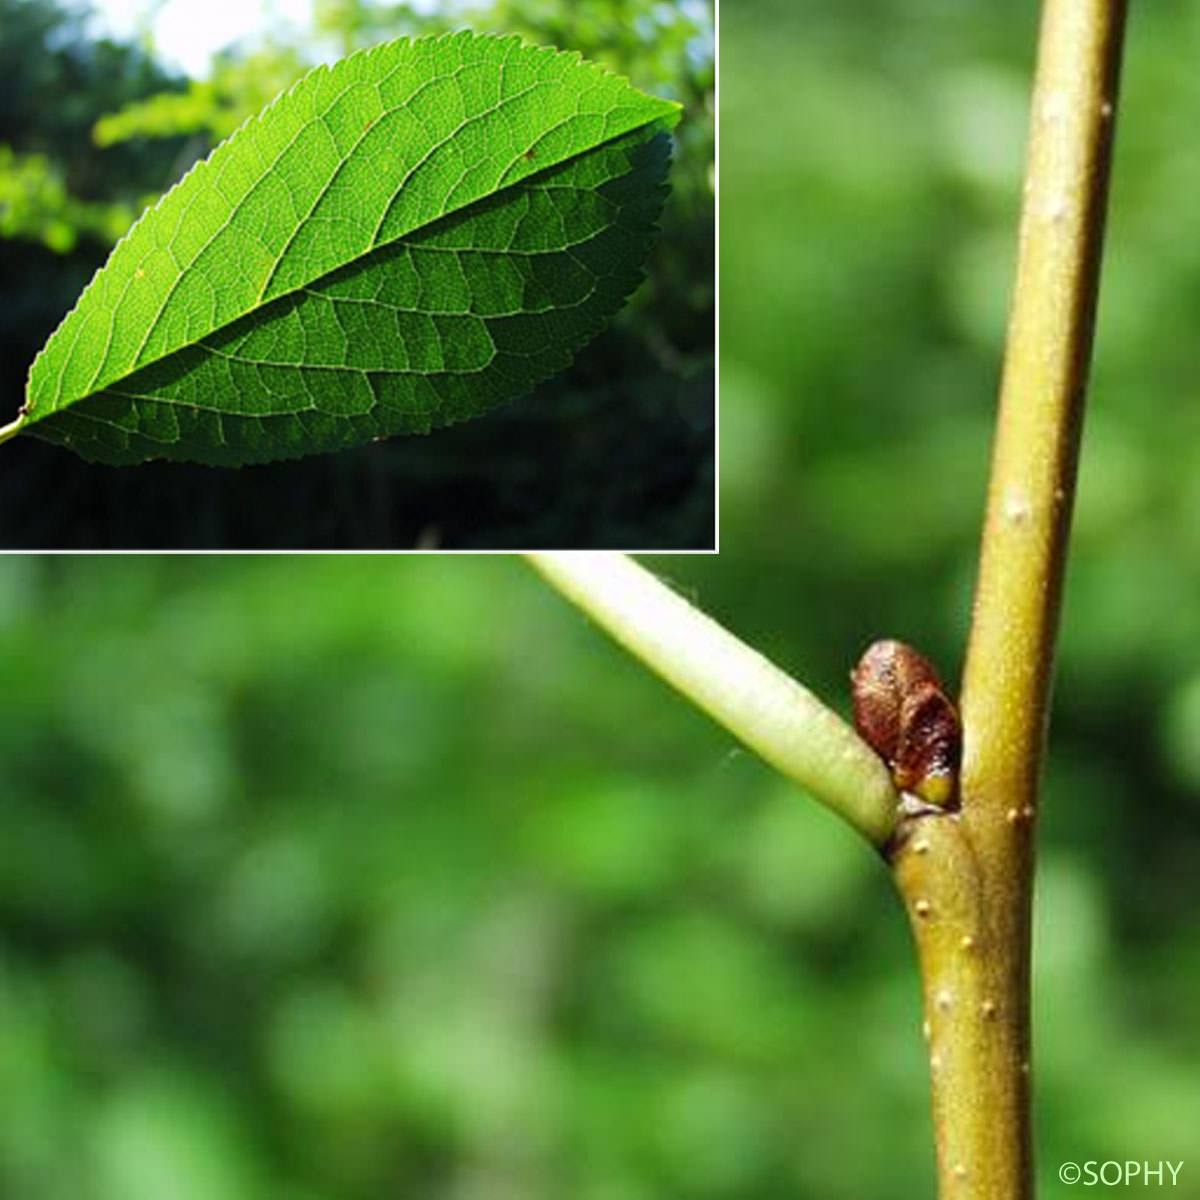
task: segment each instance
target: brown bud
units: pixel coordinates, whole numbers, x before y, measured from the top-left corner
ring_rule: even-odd
[[[911,647],[894,640],[881,640],[870,645],[851,674],[855,726],[863,737],[887,763],[898,789],[917,795],[930,804],[945,807],[955,799],[961,750],[961,730],[958,715],[931,663]]]

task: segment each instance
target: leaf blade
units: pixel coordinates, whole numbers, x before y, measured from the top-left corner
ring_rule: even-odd
[[[355,272],[376,288],[385,288],[389,248],[420,247],[426,255],[451,227],[479,232],[536,207],[541,218],[527,220],[527,235],[562,227],[549,259],[571,253],[567,218],[595,234],[637,213],[641,232],[617,240],[645,248],[662,200],[665,156],[647,149],[675,119],[676,105],[649,97],[574,55],[521,45],[518,39],[459,35],[388,43],[312,72],[192,170],[122,241],[33,364],[24,416],[31,432],[104,461],[130,462],[158,456],[231,464],[313,452],[392,433],[421,430],[471,413],[446,410],[447,386],[431,398],[417,385],[385,419],[332,429],[320,415],[323,404],[347,417],[368,400],[360,382],[329,389],[311,379],[285,381],[286,369],[315,372],[332,364],[308,363],[306,336],[325,348],[335,344],[349,297],[324,321],[314,319],[317,298]],[[213,365],[227,344],[248,331],[281,347],[280,376],[258,358],[258,389],[247,405],[245,372],[222,375]],[[568,338],[578,348],[637,282],[626,269],[624,293],[616,301],[597,285],[600,301]],[[449,330],[427,325],[424,335],[397,333],[402,359],[455,344]],[[220,414],[230,418],[294,417],[288,434],[244,427],[230,440]],[[462,273],[469,299],[487,302],[505,268]],[[525,390],[546,373],[533,370],[515,376],[507,392]],[[603,186],[621,195],[621,203],[596,208]],[[201,401],[204,387],[213,388],[212,415]],[[406,311],[417,321],[423,305],[413,302]],[[508,256],[539,249],[518,243]],[[495,400],[495,377],[482,393]]]

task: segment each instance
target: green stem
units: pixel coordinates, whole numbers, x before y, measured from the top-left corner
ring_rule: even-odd
[[[1029,1121],[1029,993],[1033,831],[1096,298],[1125,7],[1123,0],[1045,0],[1040,38],[1018,259],[973,621],[965,665],[961,709],[964,731],[961,815],[912,821],[896,842],[893,866],[911,917],[921,960],[930,1048],[940,1197],[1028,1200],[1034,1189]]]
[[[14,437],[23,429],[25,422],[24,414],[20,414],[16,419],[4,426],[0,427],[0,444]]]
[[[875,752],[838,716],[802,686],[624,555],[605,553],[535,553],[526,556],[531,565],[626,648],[765,759],[859,829],[874,843],[881,846],[895,829],[899,802],[888,772]]]

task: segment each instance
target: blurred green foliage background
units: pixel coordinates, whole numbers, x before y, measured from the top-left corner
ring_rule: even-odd
[[[373,1200],[383,1197],[471,1200],[778,1200],[932,1194],[931,1151],[917,981],[903,918],[882,866],[855,834],[752,758],[615,648],[513,558],[8,557],[0,568],[0,1194],[17,1200]],[[1069,1157],[1188,1159],[1197,1118],[1195,822],[1178,694],[1133,673],[1148,713],[1119,740],[1098,719],[1104,703],[1077,682],[1091,669],[1069,652],[1050,775],[1038,929],[1039,1117],[1044,1165]],[[812,565],[731,552],[718,559],[653,559],[655,568],[845,707],[842,674],[857,645],[808,605]],[[889,605],[857,618],[864,638]]]
[[[916,972],[902,915],[882,866],[857,838],[644,673],[512,559],[6,559],[0,564],[0,1195],[18,1200],[848,1200],[933,1194],[932,1151]],[[1036,5],[744,0],[722,10],[722,556],[650,561],[685,593],[846,711],[846,672],[863,646],[881,634],[913,640],[955,678],[967,622],[1013,243]],[[1200,604],[1200,242],[1191,184],[1200,172],[1200,16],[1185,0],[1158,0],[1133,12],[1100,323],[1042,819],[1035,968],[1037,1122],[1043,1198],[1067,1200],[1055,1172],[1063,1160],[1185,1161],[1174,1196],[1200,1197],[1192,1151],[1200,1123]]]
[[[683,103],[661,236],[650,254],[646,280],[604,333],[577,356],[572,368],[486,419],[421,437],[398,438],[345,453],[234,471],[156,463],[128,471],[95,466],[24,436],[5,446],[0,474],[0,547],[13,548],[594,548],[693,549],[714,547],[714,47],[712,0],[447,0],[441,5],[315,0],[313,28],[282,26],[220,55],[205,79],[176,78],[156,63],[151,39],[138,47],[94,39],[85,13],[64,0],[0,0],[0,386],[0,422],[17,415],[32,358],[133,218],[211,148],[314,64],[387,39],[468,27],[574,50],[631,78],[638,87]]]

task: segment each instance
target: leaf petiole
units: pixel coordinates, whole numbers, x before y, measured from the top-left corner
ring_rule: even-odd
[[[0,444],[11,439],[21,432],[25,424],[25,416],[22,414],[6,425],[0,427]]]

